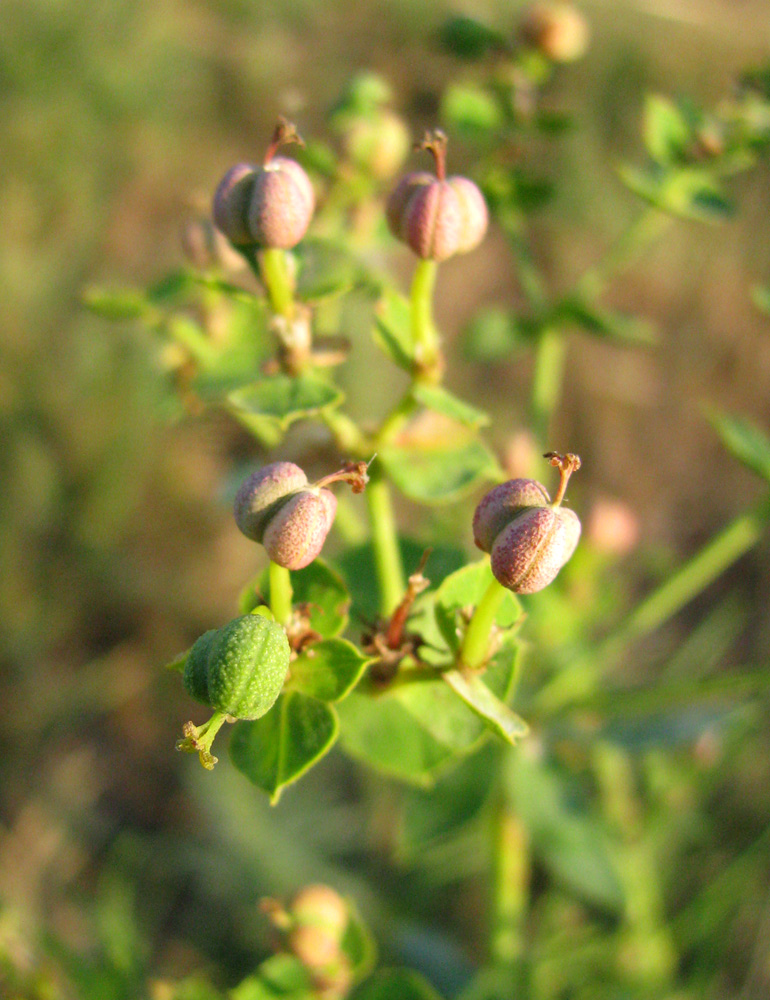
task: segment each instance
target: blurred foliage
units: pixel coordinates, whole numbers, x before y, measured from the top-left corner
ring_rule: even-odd
[[[189,709],[175,679],[157,668],[232,612],[242,580],[257,570],[235,534],[219,484],[256,455],[246,431],[199,401],[236,388],[238,370],[266,358],[266,326],[252,303],[183,269],[145,295],[89,302],[127,322],[111,327],[82,307],[83,289],[149,282],[179,265],[180,223],[207,211],[208,191],[233,157],[251,156],[279,110],[295,114],[313,139],[304,161],[323,179],[343,153],[351,169],[327,217],[348,220],[351,244],[392,253],[373,205],[390,181],[373,169],[370,136],[362,129],[343,147],[358,114],[398,109],[416,134],[439,117],[452,132],[457,167],[472,164],[501,222],[477,258],[448,266],[439,285],[439,318],[456,359],[460,336],[474,365],[452,365],[452,387],[492,415],[495,447],[515,474],[529,349],[547,319],[570,325],[571,378],[554,433],[579,445],[586,466],[572,502],[581,510],[618,497],[645,541],[630,555],[591,531],[559,586],[528,605],[528,638],[538,655],[516,701],[536,731],[505,781],[531,841],[527,995],[534,997],[766,997],[767,991],[770,784],[767,712],[770,583],[767,538],[670,621],[661,606],[645,605],[647,616],[619,663],[596,639],[621,626],[636,597],[673,573],[704,539],[738,518],[730,552],[748,550],[763,534],[749,514],[767,479],[770,369],[766,166],[737,179],[739,137],[768,131],[766,70],[739,72],[756,60],[766,12],[760,2],[725,11],[703,2],[692,25],[629,5],[589,8],[596,40],[585,64],[558,72],[536,121],[501,154],[487,138],[506,118],[479,70],[511,42],[515,12],[497,2],[473,20],[442,3],[191,2],[6,1],[0,49],[3,119],[0,375],[0,512],[4,782],[0,811],[0,994],[25,1000],[150,997],[154,1000],[242,1000],[272,950],[257,898],[325,880],[355,899],[381,944],[384,965],[409,964],[420,973],[382,972],[359,987],[361,1000],[392,996],[498,997],[499,982],[468,984],[483,955],[493,748],[469,757],[426,792],[363,773],[334,751],[272,810],[237,774],[222,766],[215,783],[172,752],[178,719]],[[636,210],[618,175],[651,205],[690,218],[726,219],[720,229],[660,227],[663,240],[602,299],[565,294]],[[330,336],[363,327],[374,309],[371,286],[340,307],[309,243],[300,286]],[[351,412],[378,418],[402,382],[385,372],[376,399],[363,375],[378,364],[377,346],[358,342],[342,373]],[[400,511],[411,535],[469,544],[466,504],[421,511],[405,500]],[[558,296],[543,303],[523,260],[513,267],[504,236],[515,242],[522,210],[532,217],[533,254]],[[227,298],[230,339],[202,380],[189,359],[204,350],[195,317],[216,325]],[[396,363],[410,364],[395,298],[377,320],[377,342]],[[703,177],[702,156],[714,148],[714,120],[697,107],[714,107],[739,79],[721,114],[723,177]],[[443,475],[442,454],[420,480],[397,454],[382,457],[420,500]],[[331,447],[296,424],[283,449],[322,465]],[[559,672],[576,661],[599,686],[580,708],[580,692],[559,691]],[[338,560],[347,576],[371,573],[371,551],[363,546]],[[378,69],[393,87],[349,86],[359,67]],[[360,508],[348,504],[345,541],[361,541]],[[360,281],[340,250],[334,289]],[[459,565],[449,548],[432,564],[434,583]],[[477,451],[467,459],[471,472],[492,461]],[[304,413],[320,404],[310,385]],[[129,322],[141,313],[155,333]]]

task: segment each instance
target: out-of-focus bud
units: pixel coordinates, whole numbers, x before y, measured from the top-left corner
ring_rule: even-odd
[[[634,549],[638,543],[640,530],[638,519],[630,506],[622,501],[603,496],[597,500],[589,515],[587,523],[587,537],[597,550],[614,555],[623,555]]]
[[[409,151],[410,143],[409,131],[400,117],[390,110],[385,109],[374,113],[371,117],[361,117],[354,121],[346,131],[343,141],[345,151],[351,160],[360,168],[367,171],[378,180],[386,180],[392,177],[403,163]]]
[[[559,63],[576,61],[586,53],[589,40],[589,32],[588,25],[582,13],[570,2],[537,2],[526,10],[520,23],[519,34],[524,44],[538,51],[551,61]]]

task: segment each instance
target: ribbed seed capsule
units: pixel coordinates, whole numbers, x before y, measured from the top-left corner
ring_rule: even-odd
[[[302,469],[293,463],[281,461],[269,464],[256,471],[242,484],[235,498],[234,511],[236,522],[242,533],[254,541],[261,542],[268,518],[289,495],[308,484],[307,476]]]
[[[295,161],[285,157],[273,157],[269,162],[256,171],[248,210],[247,225],[254,243],[262,248],[291,249],[304,237],[312,217],[315,205],[315,197],[311,182],[302,167]]]
[[[337,505],[336,497],[328,489],[307,488],[293,494],[272,513],[264,527],[262,542],[272,562],[291,570],[297,570],[306,566],[320,554],[327,535],[333,523]]]
[[[240,163],[229,169],[218,185],[213,200],[213,221],[217,228],[236,246],[244,246],[252,244],[253,240],[247,219],[256,174],[254,164]]]
[[[529,594],[537,592],[552,582],[563,565],[571,558],[580,537],[581,525],[577,515],[571,510],[560,506],[570,474],[580,467],[580,458],[570,454],[563,456],[548,452],[549,461],[560,469],[561,477],[558,493],[552,503],[544,487],[537,480],[515,479],[494,488],[483,497],[474,514],[473,529],[476,546],[491,554],[491,571],[500,584],[516,593]]]

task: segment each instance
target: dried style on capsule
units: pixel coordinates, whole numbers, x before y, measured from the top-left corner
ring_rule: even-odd
[[[337,505],[336,497],[326,486],[338,481],[347,481],[356,493],[362,491],[368,479],[365,463],[353,463],[313,484],[308,483],[307,476],[300,467],[290,462],[276,462],[259,469],[244,482],[235,497],[234,512],[236,523],[243,534],[264,546],[272,562],[290,570],[298,570],[310,564],[320,553],[335,516]]]
[[[528,594],[537,592],[552,582],[563,565],[571,558],[580,537],[581,525],[577,515],[571,510],[560,506],[570,475],[580,467],[580,459],[571,453],[564,456],[549,452],[546,456],[560,471],[561,479],[556,497],[552,503],[545,487],[535,480],[516,479],[493,488],[479,503],[473,521],[474,541],[479,548],[490,554],[492,573],[501,584],[516,593]]]
[[[294,126],[284,119],[280,119],[261,167],[241,162],[228,171],[218,185],[213,202],[213,218],[216,226],[235,246],[271,249],[291,249],[305,236],[315,208],[315,196],[310,179],[300,164],[289,158],[275,155],[280,146],[290,142],[302,142]]]
[[[456,254],[469,252],[479,244],[485,235],[488,223],[488,213],[485,201],[478,187],[469,179],[458,176],[446,177],[445,164],[447,139],[443,133],[437,130],[428,134],[416,148],[428,150],[435,157],[436,175],[423,171],[410,173],[403,177],[390,196],[386,208],[386,216],[390,230],[396,238],[406,243],[419,258],[442,261]]]

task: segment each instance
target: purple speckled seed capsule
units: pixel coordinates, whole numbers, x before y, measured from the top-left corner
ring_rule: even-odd
[[[212,212],[214,224],[235,246],[245,246],[253,243],[253,239],[247,224],[247,215],[254,185],[257,167],[248,163],[239,163],[229,169],[220,182],[214,195]]]
[[[338,501],[330,490],[311,488],[301,490],[290,497],[268,519],[263,532],[262,542],[271,560],[289,570],[298,570],[312,562],[319,554],[334,520]]]
[[[496,538],[503,528],[508,524],[524,509],[549,505],[551,501],[547,491],[539,482],[529,479],[515,479],[496,486],[485,495],[478,505],[474,514],[473,524],[474,542],[484,552],[490,552]]]
[[[561,568],[571,557],[577,545],[581,531],[580,521],[572,509],[541,507],[529,509],[519,513],[497,536],[491,550],[491,567],[494,576],[502,585],[516,593],[529,594],[539,591],[552,582]]]
[[[291,462],[281,461],[265,466],[255,472],[242,484],[236,496],[234,506],[235,520],[241,532],[253,541],[261,542],[267,521],[272,513],[291,495],[308,484],[307,476],[300,467]]]
[[[264,248],[289,249],[298,244],[307,231],[315,206],[315,196],[309,177],[301,166],[293,159],[276,156],[256,171],[247,213],[247,225],[254,243]]]

